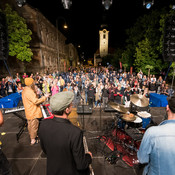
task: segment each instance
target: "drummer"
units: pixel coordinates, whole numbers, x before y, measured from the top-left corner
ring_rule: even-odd
[[[175,143],[175,95],[168,100],[168,104],[166,108],[166,111],[168,116],[168,120],[163,121],[159,126],[153,126],[148,129],[145,133],[138,152],[137,155],[140,163],[145,164],[147,164],[144,169],[143,175],[144,174],[151,175],[155,174],[163,175],[167,174],[168,175],[174,175],[175,173]]]

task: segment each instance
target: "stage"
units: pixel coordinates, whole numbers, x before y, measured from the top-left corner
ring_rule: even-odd
[[[9,161],[12,167],[13,175],[37,175],[39,174],[46,175],[46,158],[39,145],[30,146],[30,142],[28,133],[26,129],[21,136],[18,143],[16,139],[16,135],[20,129],[19,127],[23,124],[21,119],[17,117],[12,113],[4,115],[5,122],[4,124],[0,129],[1,134],[0,139],[2,143],[2,149]],[[99,140],[99,136],[103,135],[106,130],[112,126],[114,122],[116,117],[115,112],[108,112],[100,111],[100,108],[94,108],[92,114],[78,115],[78,119],[82,128],[83,126],[83,116],[84,118],[84,130],[85,130],[84,134],[86,138],[89,150],[93,155],[93,161],[92,166],[95,175],[118,175],[116,174],[125,175],[141,175],[143,167],[139,165],[140,166],[132,167],[128,166],[125,162],[119,159],[115,164],[110,164],[108,160],[108,155],[111,155],[111,151],[104,143]],[[165,114],[165,108],[160,108],[157,107],[149,109],[155,121],[159,123],[161,122]],[[21,111],[20,114],[24,116],[24,111]]]

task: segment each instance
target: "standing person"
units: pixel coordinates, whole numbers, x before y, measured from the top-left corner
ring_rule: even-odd
[[[26,78],[24,79],[26,87],[24,87],[24,89],[22,93],[22,99],[24,106],[25,110],[25,114],[28,122],[28,129],[31,141],[31,145],[34,145],[36,142],[37,144],[37,134],[39,123],[39,118],[42,118],[42,114],[40,106],[40,104],[46,100],[49,96],[48,94],[38,99],[35,91],[35,87],[34,80],[31,78]]]
[[[57,80],[56,78],[53,82],[51,89],[52,95],[52,96],[59,92],[59,88],[57,84]]]
[[[95,94],[95,90],[93,84],[92,84],[90,85],[89,85],[87,93],[88,101],[88,105],[92,108],[93,108],[94,98]]]
[[[92,155],[90,152],[85,154],[83,143],[83,132],[79,128],[75,126],[68,120],[68,116],[72,110],[72,102],[74,98],[73,92],[67,91],[62,92],[58,93],[51,97],[50,101],[50,105],[52,112],[54,115],[54,119],[46,119],[41,122],[39,130],[39,135],[41,146],[47,157],[47,175],[84,175],[89,173],[88,167],[92,160]]]
[[[108,99],[109,95],[108,86],[106,83],[104,87],[102,90],[102,98],[103,104],[103,108],[107,107]]]
[[[62,92],[64,88],[65,84],[65,82],[63,78],[61,77],[63,76],[60,76],[59,81],[58,81],[60,85],[60,92]]]
[[[141,145],[137,154],[140,163],[145,164],[147,164],[144,170],[143,174],[146,175],[174,175],[175,173],[175,143],[175,95],[168,100],[168,104],[166,108],[166,111],[168,116],[168,120],[163,121],[159,126],[153,126],[148,129],[145,133],[141,143]]]
[[[5,155],[2,151],[1,146],[0,147],[0,174],[3,175],[12,175],[12,174],[11,170],[10,165]],[[2,126],[4,122],[3,117],[1,110],[0,111],[0,128]]]

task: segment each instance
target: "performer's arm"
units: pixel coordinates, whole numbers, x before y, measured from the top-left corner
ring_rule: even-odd
[[[4,122],[3,117],[1,110],[0,111],[0,125],[1,127]]]

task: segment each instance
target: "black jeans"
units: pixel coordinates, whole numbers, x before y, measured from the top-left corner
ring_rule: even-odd
[[[6,157],[0,148],[0,175],[12,175],[9,163]]]

